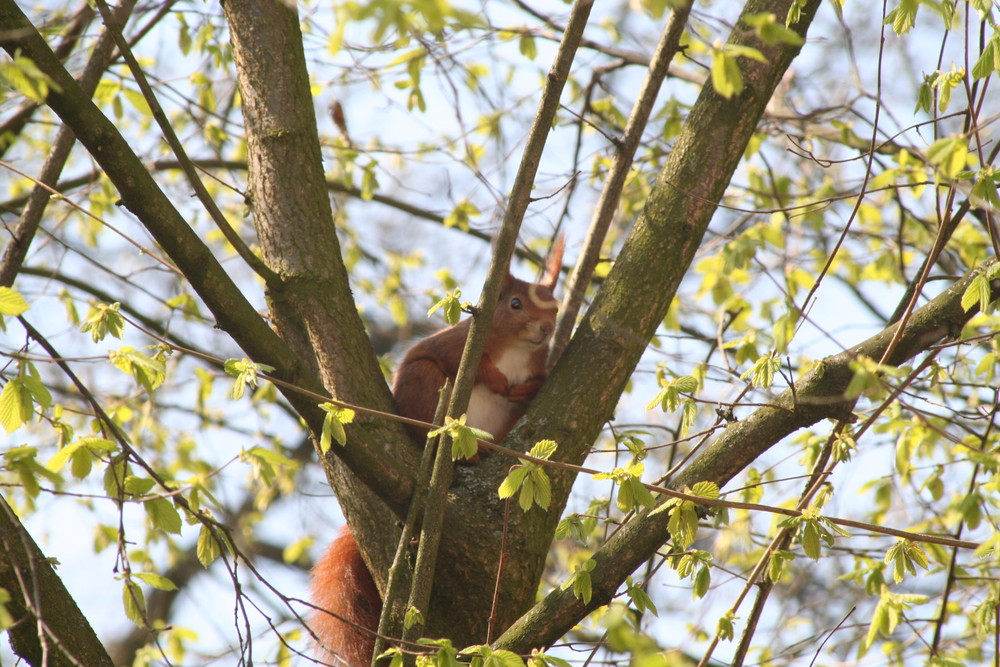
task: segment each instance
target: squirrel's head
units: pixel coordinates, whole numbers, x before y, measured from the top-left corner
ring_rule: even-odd
[[[519,280],[508,274],[501,292],[498,308],[495,314],[493,327],[515,337],[520,342],[533,347],[539,347],[547,344],[554,330],[559,303],[554,296],[554,290],[560,273],[563,250],[563,242],[561,236],[557,241],[548,260],[545,275],[540,283],[530,283]]]

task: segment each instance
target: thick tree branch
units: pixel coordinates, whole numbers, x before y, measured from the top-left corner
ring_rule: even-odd
[[[698,249],[710,221],[776,86],[801,47],[787,44],[765,44],[741,16],[728,41],[732,44],[754,48],[762,52],[765,62],[743,58],[739,60],[745,86],[741,93],[726,100],[706,83],[665,164],[645,206],[614,265],[570,343],[526,415],[508,437],[506,444],[523,452],[544,437],[558,442],[557,459],[573,463],[582,462],[605,422],[610,418],[621,394],[671,302]],[[541,573],[548,547],[576,476],[572,471],[552,471],[552,503],[548,512],[512,513],[511,571]],[[552,625],[535,615],[518,622],[518,640],[503,639],[500,645],[519,649],[545,645],[556,637],[549,632],[559,627],[563,633],[583,617],[585,610],[578,606]],[[507,457],[495,456],[479,468],[476,483],[497,489],[511,462]],[[743,16],[766,12],[785,17],[792,0],[750,0],[743,10]],[[811,0],[802,8],[801,19],[790,27],[803,36],[821,2]],[[503,516],[500,501],[489,507],[494,516]]]
[[[23,263],[51,197],[51,188],[56,184],[75,142],[75,136],[67,126],[63,126],[59,131],[43,167],[37,183],[28,196],[27,205],[23,211],[0,261],[0,285],[8,287],[12,285]],[[114,42],[106,29],[100,36],[80,79],[80,87],[88,97],[92,96],[104,71],[111,64]],[[114,13],[117,20],[123,23],[135,6],[135,0],[119,3]],[[78,17],[89,13],[80,11]]]
[[[687,0],[672,10],[650,63],[648,71],[616,151],[589,228],[582,255],[578,260],[567,282],[550,353],[550,367],[558,360],[568,342],[589,284],[599,261],[602,247],[615,213],[618,209],[623,188],[637,149],[670,63],[678,51],[681,34],[686,26],[693,0]]]
[[[54,667],[115,667],[113,663],[91,627],[47,559],[4,499],[0,497],[0,586],[10,594],[11,599],[6,606],[14,620],[14,625],[7,630],[14,651],[31,665]]]
[[[681,473],[671,485],[677,490],[701,481],[711,481],[721,486],[788,434],[829,417],[840,418],[848,401],[843,394],[853,375],[849,363],[861,356],[877,359],[885,352],[897,329],[894,324],[845,352],[826,359],[798,382],[794,392],[790,389],[778,396],[771,407],[760,408],[748,418],[730,425],[719,439]],[[601,547],[593,557],[597,564],[592,573],[593,595],[588,605],[573,596],[572,591],[554,590],[498,639],[494,646],[525,654],[535,647],[550,645],[590,612],[609,602],[624,580],[669,538],[668,525],[670,513],[662,510],[662,500],[656,508],[645,512],[628,523]],[[961,305],[961,297],[981,266],[953,285],[929,303],[915,311],[902,335],[890,361],[891,365],[899,365],[947,337],[956,335],[978,310],[965,311]],[[1000,290],[994,285],[993,298],[1000,296]]]
[[[105,117],[68,73],[13,0],[0,0],[0,46],[12,54],[20,50],[56,83],[46,101],[94,157],[119,191],[123,205],[137,217],[176,264],[215,317],[218,323],[253,360],[275,367],[274,375],[291,386],[302,387],[315,393],[323,393],[323,388],[312,369],[270,327],[247,300],[210,251],[177,211],[110,120]],[[405,507],[412,484],[405,469],[384,458],[373,462],[361,446],[342,450],[343,457],[354,463],[353,469],[372,486],[381,490],[386,500],[398,508]],[[303,397],[293,390],[286,390],[285,395],[316,433],[320,431],[324,414],[312,399]],[[382,401],[360,402],[367,405],[388,405],[383,381]],[[321,292],[314,296],[315,303],[323,303],[329,293]],[[351,429],[357,441],[363,439],[360,429]]]

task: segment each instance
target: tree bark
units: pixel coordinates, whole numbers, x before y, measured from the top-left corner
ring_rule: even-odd
[[[744,58],[739,59],[745,88],[731,99],[722,98],[708,82],[699,96],[653,188],[647,202],[616,261],[570,343],[522,421],[507,438],[506,445],[524,452],[540,439],[553,439],[560,445],[554,459],[576,464],[583,462],[603,425],[611,418],[619,398],[666,312],[694,257],[717,206],[776,87],[801,47],[785,44],[766,45],[742,18],[770,11],[780,18],[786,16],[793,0],[749,0],[728,40],[730,44],[753,47],[763,53],[765,62]],[[507,571],[526,581],[540,578],[550,543],[577,474],[570,471],[550,470],[553,503],[548,511],[511,512]],[[457,494],[466,507],[477,501],[487,503],[488,516],[501,523],[503,515],[500,500],[481,491],[498,487],[512,462],[508,456],[488,460],[472,485],[459,487]],[[549,627],[551,622],[535,614],[526,628],[521,620],[518,632],[535,640],[517,641],[516,651],[546,645],[558,637],[535,626]],[[801,19],[790,27],[804,37],[819,5],[819,0],[810,0],[801,8]],[[595,607],[576,606],[560,597],[571,609],[558,626],[563,634]],[[615,571],[622,578],[606,582],[611,595],[633,568]],[[660,545],[646,546],[634,555],[642,562]],[[501,646],[516,646],[508,638]]]
[[[223,5],[231,36],[247,135],[249,189],[254,220],[265,261],[279,279],[265,288],[271,319],[280,335],[320,378],[329,393],[342,401],[392,413],[391,396],[354,303],[335,228],[325,180],[302,37],[294,4],[231,0]],[[358,414],[346,447],[329,451],[325,470],[381,589],[395,548],[394,515],[404,515],[419,454],[397,423]],[[387,507],[375,494],[381,488],[404,500]],[[362,473],[375,467],[386,470],[373,481]],[[317,444],[320,430],[311,429]]]
[[[52,566],[20,522],[4,498],[0,497],[0,586],[8,592],[11,598],[6,606],[14,621],[14,625],[7,629],[14,652],[32,665],[54,667],[114,667],[112,660]]]
[[[828,418],[843,418],[848,401],[843,394],[853,376],[849,363],[861,356],[877,359],[886,351],[899,325],[893,325],[847,351],[824,360],[796,383],[795,390],[789,389],[777,397],[770,406],[758,409],[748,418],[730,425],[714,443],[679,474],[670,487],[680,491],[701,481],[712,481],[721,486],[790,433]],[[593,558],[597,564],[592,573],[593,595],[589,604],[577,599],[571,591],[555,590],[538,603],[495,643],[495,647],[525,653],[536,647],[549,645],[568,631],[581,618],[610,601],[624,580],[670,537],[668,530],[669,512],[661,511],[666,498],[661,496],[657,506],[642,513],[626,524],[596,552]],[[888,365],[899,365],[947,337],[955,335],[979,311],[975,307],[966,312],[961,305],[962,296],[974,276],[986,266],[974,270],[929,303],[915,311],[889,360]],[[993,299],[1000,295],[1000,288],[994,284]]]

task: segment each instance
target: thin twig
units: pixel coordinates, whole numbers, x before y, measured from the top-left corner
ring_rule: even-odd
[[[674,8],[664,28],[616,152],[587,234],[583,252],[567,283],[549,358],[549,367],[553,367],[567,345],[586,292],[586,288],[600,259],[601,248],[618,207],[622,191],[640,141],[670,63],[678,51],[680,39],[694,0],[687,0],[681,6]]]

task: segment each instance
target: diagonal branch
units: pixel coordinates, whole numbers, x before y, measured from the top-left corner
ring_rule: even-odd
[[[122,205],[134,214],[176,264],[212,313],[218,323],[254,361],[275,367],[274,376],[291,385],[322,395],[324,389],[313,369],[278,336],[245,297],[208,248],[178,212],[111,121],[104,116],[62,65],[31,23],[13,0],[0,0],[0,46],[11,54],[20,51],[55,82],[46,102],[74,132],[118,189]],[[356,446],[340,452],[362,479],[395,507],[404,508],[412,487],[411,475],[406,468],[385,457],[374,459],[367,455],[364,447]],[[321,432],[324,414],[312,399],[287,389],[284,393],[315,434]],[[387,397],[381,402],[356,401],[368,405],[388,405]],[[351,431],[360,441],[365,433],[356,428]]]
[[[760,408],[748,418],[727,427],[722,436],[684,470],[673,483],[675,490],[689,487],[700,481],[711,481],[722,486],[788,434],[829,417],[842,417],[847,400],[844,393],[852,377],[851,362],[861,356],[877,359],[887,350],[899,326],[893,325],[846,351],[826,359],[798,382],[794,390],[786,390],[767,407]],[[504,634],[493,646],[524,653],[534,647],[549,645],[589,613],[610,601],[621,584],[649,555],[669,539],[668,525],[670,513],[662,510],[663,500],[657,507],[638,516],[623,527],[594,554],[593,559],[597,564],[591,575],[593,595],[588,604],[578,599],[571,592],[558,589],[549,594]],[[960,302],[969,283],[992,262],[974,270],[929,303],[915,311],[901,334],[889,363],[897,366],[958,332],[979,311],[975,308],[965,312]],[[1000,297],[1000,288],[994,285],[992,298]]]
[[[0,585],[11,595],[6,607],[15,622],[7,629],[14,651],[31,665],[48,665],[52,667],[112,667],[113,663],[93,630],[47,559],[23,526],[4,498],[0,497]]]

